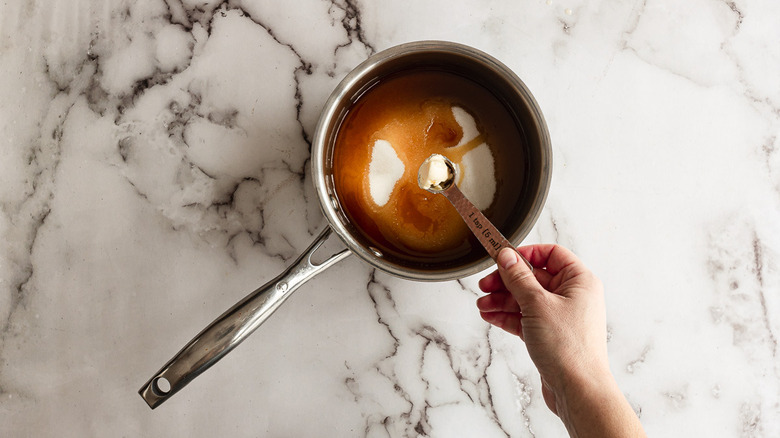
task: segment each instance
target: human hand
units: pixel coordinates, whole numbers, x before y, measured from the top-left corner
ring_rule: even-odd
[[[535,267],[533,274],[511,249],[502,251],[498,258],[499,269],[479,282],[480,289],[489,294],[478,299],[477,305],[484,320],[519,337],[525,342],[530,356],[540,373],[543,381],[543,393],[548,407],[557,414],[553,390],[565,384],[567,380],[583,377],[600,377],[609,373],[606,344],[606,320],[603,296],[603,288],[600,282],[573,253],[563,247],[555,245],[537,245],[524,247],[517,250]],[[584,372],[592,376],[578,376]]]
[[[606,320],[603,287],[599,279],[570,251],[558,245],[532,245],[517,249],[535,268],[532,272],[512,249],[504,249],[498,254],[498,270],[481,279],[478,287],[489,294],[477,299],[477,307],[485,321],[521,338],[525,343],[530,357],[541,375],[543,397],[548,407],[561,418],[573,436],[644,436],[641,425],[620,391],[609,369],[606,341]]]

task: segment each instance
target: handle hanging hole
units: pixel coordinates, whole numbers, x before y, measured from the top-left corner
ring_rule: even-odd
[[[164,395],[170,392],[171,388],[170,382],[164,377],[159,377],[154,380],[154,390],[158,393]]]

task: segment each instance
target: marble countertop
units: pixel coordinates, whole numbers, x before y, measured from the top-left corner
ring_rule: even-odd
[[[617,380],[650,436],[780,437],[780,139],[780,4],[769,0],[656,0],[634,1],[581,0],[380,2],[376,1],[233,1],[193,0],[32,1],[0,2],[0,325],[0,424],[4,436],[168,436],[563,437],[566,430],[543,403],[538,375],[519,340],[481,322],[474,304],[479,275],[453,282],[417,283],[394,278],[351,256],[304,286],[242,345],[153,412],[138,395],[138,388],[203,327],[251,290],[283,271],[325,226],[309,173],[309,150],[314,127],[327,96],[345,74],[372,53],[410,40],[439,39],[461,42],[490,53],[512,68],[535,94],[547,119],[554,147],[553,183],[542,215],[526,242],[558,242],[576,251],[606,285],[610,360]]]

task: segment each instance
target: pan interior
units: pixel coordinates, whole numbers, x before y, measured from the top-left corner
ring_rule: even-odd
[[[339,135],[342,124],[360,99],[381,83],[403,75],[436,72],[457,76],[485,89],[500,106],[516,133],[515,140],[496,145],[496,176],[499,196],[486,214],[502,233],[514,244],[518,244],[529,232],[541,210],[549,183],[549,139],[543,119],[533,98],[519,79],[505,67],[486,55],[463,46],[456,46],[434,49],[429,46],[418,50],[402,50],[398,53],[371,58],[350,74],[334,92],[317,129],[313,150],[315,181],[324,213],[337,233],[354,252],[373,265],[401,277],[423,280],[443,280],[457,278],[477,272],[488,267],[492,262],[473,236],[473,247],[477,249],[443,257],[426,257],[402,252],[385,244],[361,229],[343,197],[339,194],[334,176]]]

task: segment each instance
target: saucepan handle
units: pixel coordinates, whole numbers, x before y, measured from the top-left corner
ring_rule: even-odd
[[[316,264],[311,261],[312,256],[333,231],[328,226],[298,259],[280,275],[247,296],[219,317],[194,338],[145,384],[138,392],[152,409],[158,406],[223,357],[251,334],[300,286],[313,277],[351,254],[350,250],[346,249],[331,256],[322,263]]]

